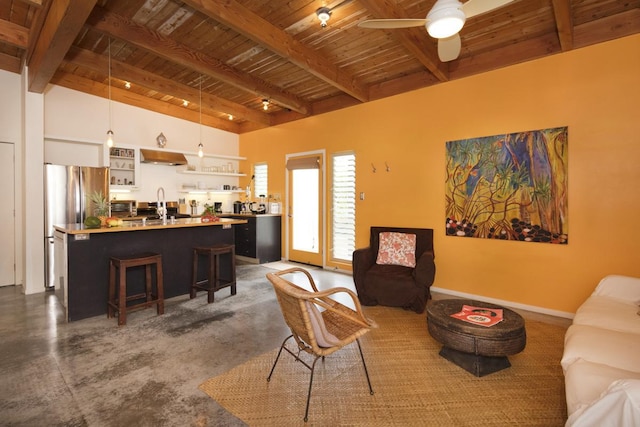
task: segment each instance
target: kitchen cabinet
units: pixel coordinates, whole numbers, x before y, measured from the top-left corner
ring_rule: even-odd
[[[133,147],[119,146],[114,146],[109,149],[110,183],[110,189],[126,189],[130,190],[139,186],[139,150]]]
[[[281,215],[267,214],[260,214],[256,215],[222,215],[222,217],[247,220],[247,224],[239,224],[234,227],[235,239],[235,252],[237,256],[245,257],[248,261],[260,264],[264,263],[277,261],[281,260]]]

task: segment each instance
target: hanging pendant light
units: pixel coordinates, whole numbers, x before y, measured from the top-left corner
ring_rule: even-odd
[[[202,75],[200,75],[199,90],[199,138],[198,153],[198,157],[202,158],[204,156],[202,138]]]
[[[109,148],[113,147],[114,143],[113,136],[115,135],[111,129],[112,122],[111,87],[111,42],[109,37],[108,48],[108,88],[109,110],[109,129],[107,132],[107,137],[106,144]]]

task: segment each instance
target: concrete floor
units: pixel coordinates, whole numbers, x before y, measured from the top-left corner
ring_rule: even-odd
[[[18,287],[0,287],[0,425],[21,426],[234,426],[245,425],[197,388],[202,382],[252,358],[277,347],[288,333],[283,321],[271,287],[265,277],[267,268],[255,265],[238,265],[238,294],[231,297],[228,289],[218,290],[214,304],[206,304],[206,292],[191,300],[186,296],[167,300],[164,316],[157,316],[153,308],[129,313],[125,327],[117,327],[117,319],[107,319],[106,315],[69,323],[64,322],[62,308],[53,292],[24,296]],[[321,287],[340,285],[353,288],[352,277],[348,275],[313,269],[313,274]],[[283,263],[273,263],[273,267],[282,269]]]
[[[230,296],[228,289],[217,291],[214,304],[207,304],[204,291],[192,300],[185,296],[167,300],[164,316],[157,316],[154,309],[139,310],[127,315],[127,326],[117,327],[117,320],[101,316],[69,323],[64,322],[62,308],[53,292],[24,296],[18,287],[0,287],[0,426],[237,426],[245,425],[197,388],[202,382],[277,347],[289,333],[283,321],[272,288],[264,276],[271,269],[283,269],[292,265],[278,262],[264,265],[238,265],[238,295]],[[311,271],[320,289],[335,286],[354,288],[351,275],[302,266]],[[517,310],[527,318],[550,317]],[[560,324],[571,323],[566,319],[559,319]],[[434,293],[434,299],[446,297]]]

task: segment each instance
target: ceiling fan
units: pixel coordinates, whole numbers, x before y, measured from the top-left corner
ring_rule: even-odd
[[[459,56],[461,49],[461,43],[459,32],[467,19],[493,10],[512,2],[514,0],[469,0],[463,4],[457,0],[437,0],[425,19],[375,19],[364,21],[357,25],[363,28],[384,29],[392,29],[425,26],[430,36],[438,39],[438,55],[441,61],[446,62],[454,60]]]

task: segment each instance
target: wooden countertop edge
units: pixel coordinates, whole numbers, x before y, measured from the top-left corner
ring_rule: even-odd
[[[88,234],[101,233],[124,232],[138,231],[158,229],[168,229],[192,227],[213,226],[218,226],[238,224],[246,224],[247,220],[221,218],[220,221],[208,222],[200,222],[200,219],[191,218],[193,219],[178,219],[175,224],[167,223],[166,225],[160,224],[129,226],[108,227],[94,228],[88,228],[81,224],[67,224],[63,226],[58,225],[54,225],[55,230],[68,234]]]

